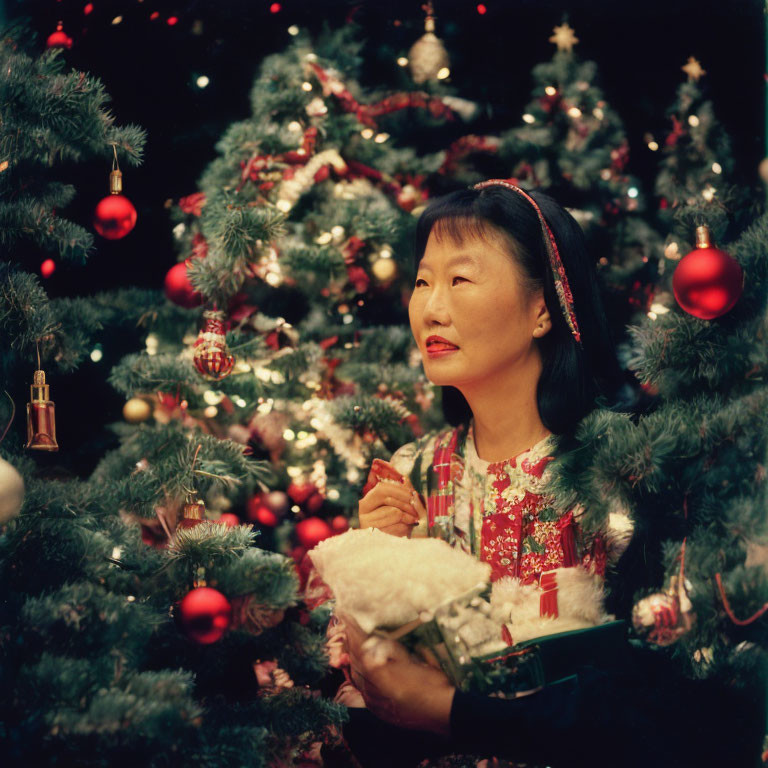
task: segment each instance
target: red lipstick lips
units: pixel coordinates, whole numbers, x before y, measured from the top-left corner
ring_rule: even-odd
[[[458,349],[458,347],[442,337],[435,335],[433,335],[427,338],[426,343],[427,354],[431,357],[437,357],[452,353]]]

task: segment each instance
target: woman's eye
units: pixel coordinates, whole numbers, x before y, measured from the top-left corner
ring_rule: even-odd
[[[456,284],[456,281],[467,281],[467,279],[461,276],[454,276],[452,282],[452,284]]]
[[[419,287],[421,285],[426,285],[426,281],[421,278],[417,278],[415,282],[415,287]]]

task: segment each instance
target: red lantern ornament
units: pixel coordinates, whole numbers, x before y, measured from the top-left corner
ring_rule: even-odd
[[[310,550],[320,542],[332,536],[334,533],[329,524],[323,519],[316,517],[310,517],[296,524],[296,533],[301,544],[306,550]]]
[[[199,587],[190,591],[182,600],[179,606],[179,620],[185,632],[189,638],[200,644],[210,644],[216,642],[225,634],[231,623],[232,610],[231,605],[225,596],[217,590],[209,587]]]
[[[189,260],[178,263],[171,268],[166,275],[164,285],[166,297],[175,304],[187,308],[193,308],[203,303],[203,296],[198,292],[196,292],[189,279],[187,272],[187,266]]]
[[[111,240],[121,239],[131,232],[137,222],[137,212],[130,200],[122,194],[122,174],[118,166],[116,148],[113,144],[114,157],[112,170],[110,174],[110,194],[99,202],[94,212],[93,225],[97,232],[104,237]]]
[[[222,524],[228,527],[232,527],[239,526],[241,522],[238,516],[232,513],[222,513],[218,519],[215,522]]]
[[[47,39],[46,46],[50,49],[54,48],[67,49],[67,50],[71,49],[73,41],[71,37],[66,34],[63,30],[63,22],[59,21],[55,30]]]
[[[696,248],[684,257],[676,267],[673,277],[673,292],[678,303],[687,313],[704,320],[711,320],[723,315],[732,309],[742,294],[744,281],[744,273],[738,262],[727,253],[711,245],[709,229],[703,225],[696,229],[697,241]]]
[[[225,316],[222,311],[204,311],[205,327],[200,331],[194,346],[193,362],[198,372],[207,378],[214,380],[221,380],[230,374],[234,366],[235,358],[229,350],[226,343]]]

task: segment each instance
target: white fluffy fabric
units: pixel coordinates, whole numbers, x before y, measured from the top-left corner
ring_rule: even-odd
[[[603,610],[603,588],[601,580],[580,567],[556,568],[558,617],[540,616],[540,599],[542,592],[538,584],[523,585],[515,578],[505,577],[494,583],[491,596],[492,618],[500,624],[505,623],[515,644],[546,635],[594,626],[611,619]]]
[[[487,583],[490,577],[490,566],[438,539],[396,537],[373,528],[352,530],[320,542],[309,554],[320,576],[335,594],[337,612],[350,614],[368,634],[375,629],[395,629],[418,618],[420,613],[433,611],[443,603],[461,596],[480,584]]]

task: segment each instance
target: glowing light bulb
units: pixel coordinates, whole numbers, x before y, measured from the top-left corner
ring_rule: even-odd
[[[450,75],[450,69],[447,67],[442,67],[437,73],[436,77],[440,80],[447,79]]]
[[[549,96],[553,96],[557,93],[557,89],[555,87],[551,86],[547,86],[546,88],[545,86],[545,94]]]
[[[306,81],[302,83],[302,90],[308,92],[312,90],[312,85],[310,82]]]
[[[217,407],[214,405],[208,405],[204,410],[204,414],[206,418],[213,418],[217,415],[218,411]]]
[[[115,17],[112,20],[111,24],[114,25],[118,25],[123,21],[123,17],[119,15]]]
[[[397,64],[402,67],[406,67],[408,65],[409,61],[407,57],[402,56],[397,59]]]
[[[631,198],[637,198],[639,193],[638,189],[635,187],[630,187],[627,192],[628,196]]]
[[[292,131],[293,132],[297,132],[301,130],[301,124],[297,121],[291,121],[288,125],[288,130]]]
[[[296,436],[292,429],[286,429],[283,433],[283,438],[290,441],[295,439]]]
[[[374,141],[376,143],[384,143],[389,138],[389,134],[387,133],[380,133],[375,136]]]
[[[648,148],[652,151],[658,151],[659,147],[658,143],[655,141],[650,141],[648,144]]]
[[[224,397],[224,393],[211,390],[206,390],[203,395],[203,398],[206,403],[210,405],[216,405],[222,401]]]
[[[535,122],[535,118],[532,114],[528,113],[524,113],[522,117],[523,121],[529,124],[531,124]]]
[[[197,78],[196,83],[197,86],[202,89],[208,86],[210,82],[209,77],[202,75]]]
[[[574,118],[577,118],[582,116],[582,112],[579,108],[575,107],[571,107],[568,111],[568,115]]]
[[[688,119],[688,121],[689,125],[693,127],[697,127],[700,123],[698,116],[694,115],[690,115]]]
[[[716,174],[721,174],[722,172],[722,167],[719,163],[715,162],[712,165],[712,171]]]
[[[290,25],[287,30],[288,32],[291,36],[295,36],[299,34],[299,30],[298,26],[294,25]]]
[[[374,132],[371,128],[366,128],[361,131],[361,136],[365,139],[370,139],[374,136]]]
[[[98,345],[90,352],[90,357],[93,362],[98,362],[102,359],[103,355],[102,349]]]

